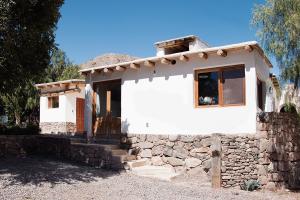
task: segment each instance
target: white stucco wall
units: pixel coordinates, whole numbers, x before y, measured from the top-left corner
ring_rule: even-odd
[[[96,75],[88,76],[86,81],[91,84],[94,82],[117,79],[122,79],[122,111],[121,115],[122,123],[122,132],[141,134],[200,134],[223,133],[225,134],[256,133],[256,115],[257,109],[256,90],[257,68],[264,67],[258,60],[262,58],[253,52],[239,51],[241,52],[229,53],[227,57],[222,57],[215,55],[210,55],[206,61],[197,57],[191,57],[189,62],[182,62],[178,60],[176,65],[162,65],[156,62],[156,67],[153,69],[143,66],[138,70],[129,69],[124,72],[115,72],[111,75]],[[237,64],[245,64],[246,94],[246,106],[218,107],[198,108],[194,108],[194,70],[198,68],[209,68]],[[259,72],[264,77],[268,68]],[[86,127],[91,127],[91,120],[86,122]],[[91,115],[92,111],[88,110],[86,114]]]
[[[59,96],[59,107],[57,108],[48,108],[48,97],[42,96],[40,98],[40,122],[71,122],[76,123],[76,98],[85,98],[84,92],[83,88],[80,92],[61,94]]]

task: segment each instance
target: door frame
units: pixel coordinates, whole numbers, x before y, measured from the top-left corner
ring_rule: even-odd
[[[120,82],[120,86],[122,92],[122,90],[122,79],[118,78],[119,79],[114,79],[99,81],[94,81],[92,84],[93,93],[92,98],[92,119],[91,128],[93,137],[96,137],[96,134],[94,132],[94,128],[96,117],[96,96],[95,85],[97,84],[113,82]],[[121,96],[121,103],[122,101],[122,95]],[[122,110],[122,105],[121,108]],[[121,95],[122,93],[121,91]],[[122,116],[121,117],[122,119]]]

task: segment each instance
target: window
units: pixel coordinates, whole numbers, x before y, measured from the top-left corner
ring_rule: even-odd
[[[224,68],[221,68],[198,70],[195,71],[195,107],[208,106],[217,106],[240,105],[245,105],[245,70],[244,66],[238,66],[232,66]]]
[[[59,96],[56,96],[52,97],[48,97],[48,108],[58,108],[59,106]]]
[[[258,78],[257,81],[257,98],[258,106],[262,111],[263,109],[263,85],[262,80],[261,82]]]

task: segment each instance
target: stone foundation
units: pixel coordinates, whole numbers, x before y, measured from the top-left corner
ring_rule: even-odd
[[[217,184],[223,187],[235,187],[239,188],[245,181],[252,180],[258,180],[263,188],[274,189],[283,187],[288,188],[300,188],[300,132],[299,119],[295,115],[284,113],[264,113],[257,116],[257,134],[232,135],[228,134],[216,134],[204,136],[180,135],[155,135],[133,134],[127,135],[123,142],[127,144],[132,152],[137,152],[138,159],[148,159],[150,164],[155,165],[172,167],[177,172],[185,172],[197,168],[201,168],[206,172],[209,177],[215,177],[217,181],[220,180]],[[222,147],[220,152],[214,152],[213,145]],[[217,137],[221,144],[215,144],[214,137]],[[217,166],[220,161],[221,166]],[[212,181],[214,186],[214,179]]]
[[[128,150],[132,154],[136,154],[138,159],[147,159],[151,165],[166,166],[173,168],[177,172],[181,173],[193,170],[203,169],[211,180],[214,187],[238,187],[248,180],[258,180],[263,187],[272,190],[283,187],[291,189],[300,188],[300,133],[299,118],[295,115],[284,113],[263,113],[258,115],[257,120],[257,134],[232,135],[228,134],[199,135],[195,136],[183,135],[156,135],[130,134],[123,137],[121,142]],[[0,136],[0,157],[9,154],[20,156],[33,153],[41,153],[44,155],[53,155],[59,158],[63,158],[76,161],[98,167],[110,167],[113,158],[103,146],[96,144],[72,144],[71,139],[66,137],[52,136]]]
[[[72,135],[76,132],[76,124],[72,122],[42,122],[40,123],[41,133],[63,134]]]

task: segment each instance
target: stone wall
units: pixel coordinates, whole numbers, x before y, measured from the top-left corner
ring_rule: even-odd
[[[222,162],[221,169],[222,183],[222,187],[237,187],[239,188],[241,184],[245,181],[251,180],[257,180],[258,176],[257,173],[257,169],[259,150],[259,140],[256,135],[253,135],[241,136],[231,135],[233,136],[223,135],[221,136],[222,150],[222,154],[221,158]]]
[[[209,174],[211,166],[211,152],[210,148],[211,144],[211,138],[208,136],[187,136],[169,135],[171,136],[163,135],[142,135],[127,135],[128,140],[127,138],[126,142],[129,147],[131,151],[137,152],[138,159],[148,159],[149,163],[153,165],[160,166],[165,166],[172,167],[177,172],[183,172],[198,167],[202,168]]]
[[[63,137],[50,135],[28,136],[19,136],[15,135],[11,136],[0,135],[0,158],[10,156],[20,157],[24,157],[32,155],[39,155],[45,157],[55,157],[55,158],[73,161],[95,167],[107,168],[112,169],[120,169],[122,160],[117,156],[112,155],[111,149],[109,149],[109,145],[94,144],[78,143],[69,137]]]
[[[259,163],[257,167],[258,169],[258,179],[264,187],[271,189],[284,187],[287,188],[300,188],[300,134],[299,119],[296,115],[285,113],[265,113],[257,116],[258,131],[257,135],[260,137],[259,150]]]
[[[240,135],[220,134],[213,134],[221,140],[221,147],[220,156],[216,158],[221,161],[220,173],[221,187],[235,187],[239,188],[245,181],[252,180],[258,180],[261,184],[263,188],[272,189],[284,187],[287,188],[300,188],[300,130],[298,117],[292,114],[282,113],[264,113],[257,116],[257,134]],[[213,177],[212,170],[212,166],[215,167],[212,161],[213,155],[213,144],[212,135],[202,136],[174,135],[156,135],[130,134],[123,140],[129,147],[131,152],[137,152],[138,159],[148,159],[149,164],[172,167],[177,172],[186,172],[194,168],[201,168],[206,172],[208,177]]]
[[[76,131],[76,124],[72,122],[42,122],[40,123],[41,133],[51,133],[60,134],[73,135]]]
[[[251,180],[257,180],[261,183],[263,188],[272,189],[284,187],[287,188],[300,188],[300,131],[299,120],[297,116],[291,114],[281,113],[263,113],[258,115],[257,120],[257,134],[244,135],[227,135],[221,134],[189,136],[189,135],[155,135],[133,134],[123,136],[122,141],[123,147],[128,149],[129,153],[136,155],[138,159],[147,159],[151,165],[164,166],[171,167],[177,172],[181,173],[196,169],[195,171],[202,169],[206,174],[208,178],[212,178],[212,185],[227,187],[239,187],[244,181]],[[69,137],[40,135],[38,136],[0,136],[0,157],[8,155],[23,156],[34,154],[48,155],[87,164],[91,166],[100,167],[111,168],[113,157],[105,145],[76,143]],[[219,183],[215,184],[217,180]]]

